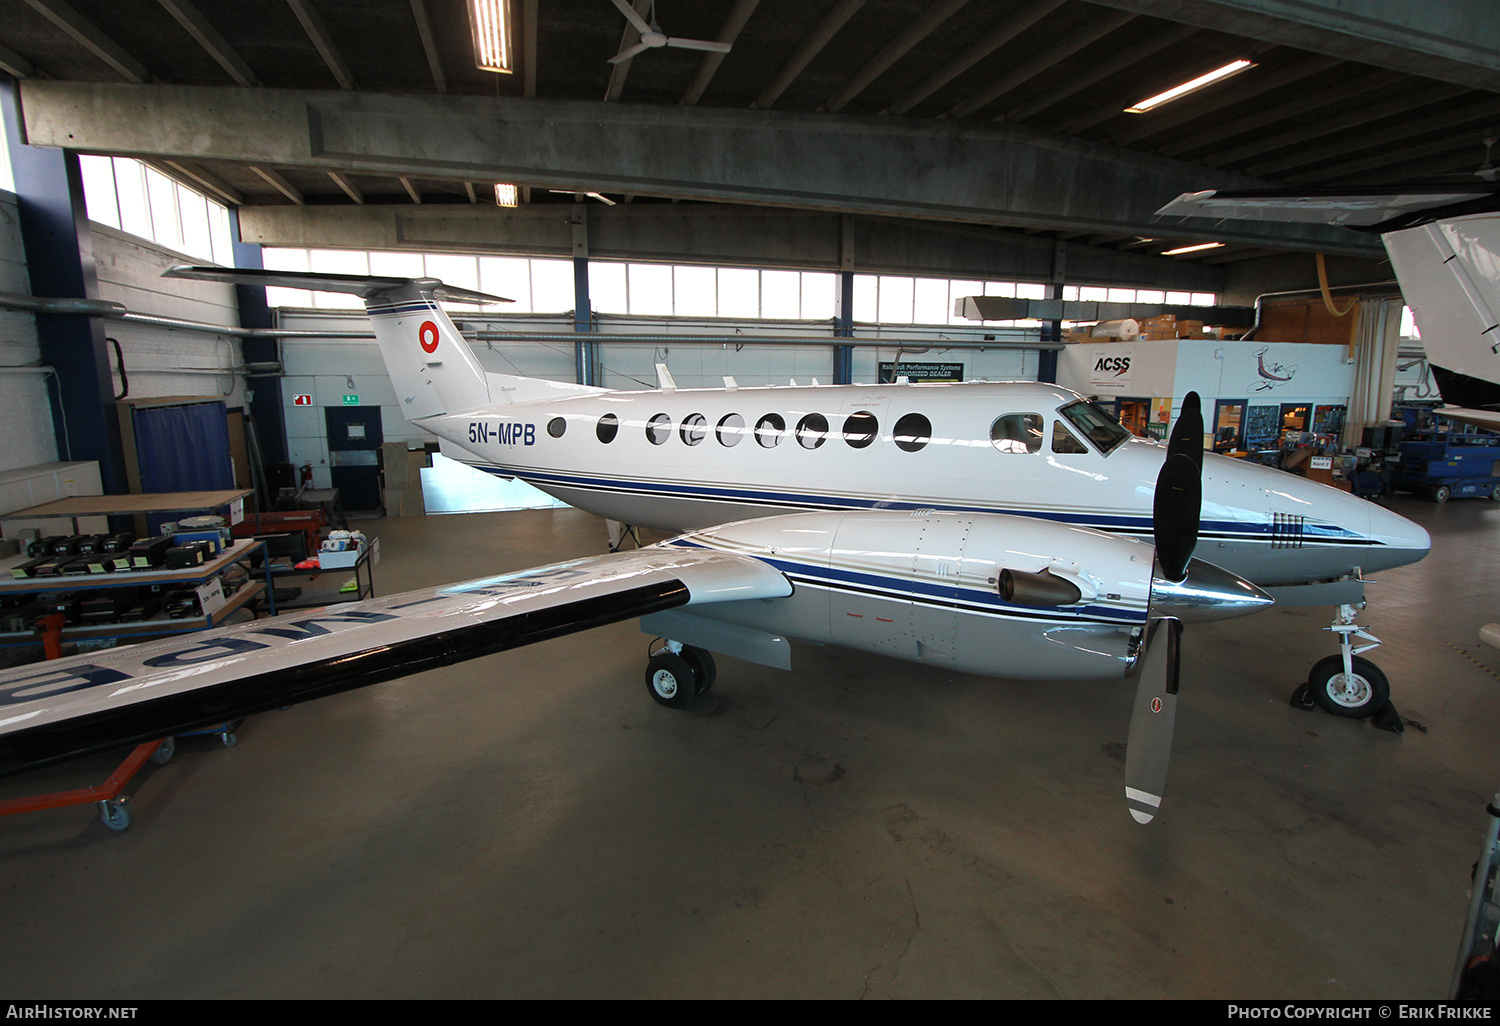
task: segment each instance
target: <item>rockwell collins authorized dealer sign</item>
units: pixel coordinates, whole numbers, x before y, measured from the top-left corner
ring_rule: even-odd
[[[954,382],[964,380],[964,363],[890,362],[879,362],[879,381],[884,382],[893,382],[903,377],[910,382]]]

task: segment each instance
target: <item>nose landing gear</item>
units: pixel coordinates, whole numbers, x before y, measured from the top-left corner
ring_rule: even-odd
[[[1314,665],[1306,682],[1297,689],[1292,698],[1295,707],[1309,710],[1318,705],[1333,715],[1348,718],[1373,718],[1374,725],[1400,734],[1404,729],[1403,722],[1391,703],[1389,683],[1383,672],[1371,661],[1361,658],[1361,654],[1379,646],[1381,641],[1354,621],[1357,614],[1355,605],[1343,604],[1329,629],[1340,637],[1340,654],[1326,657]],[[1355,646],[1355,638],[1366,640],[1368,644]]]

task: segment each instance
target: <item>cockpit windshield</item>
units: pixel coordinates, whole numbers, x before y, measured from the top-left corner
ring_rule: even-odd
[[[1060,407],[1058,412],[1083,434],[1101,453],[1107,456],[1131,437],[1130,433],[1106,412],[1091,402],[1080,400]]]

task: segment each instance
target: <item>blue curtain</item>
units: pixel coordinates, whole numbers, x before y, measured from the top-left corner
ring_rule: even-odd
[[[230,451],[226,407],[222,401],[176,406],[135,408],[132,413],[142,492],[149,493],[232,489],[235,485]],[[159,524],[177,517],[147,517],[153,534],[159,533]]]

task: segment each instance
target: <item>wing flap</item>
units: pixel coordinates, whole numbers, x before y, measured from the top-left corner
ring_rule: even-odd
[[[27,666],[0,674],[0,775],[204,727],[658,611],[690,604],[788,596],[792,586],[779,571],[751,557],[709,551],[648,548],[630,553],[588,558],[384,598],[313,610],[206,631],[171,641],[150,643]]]

